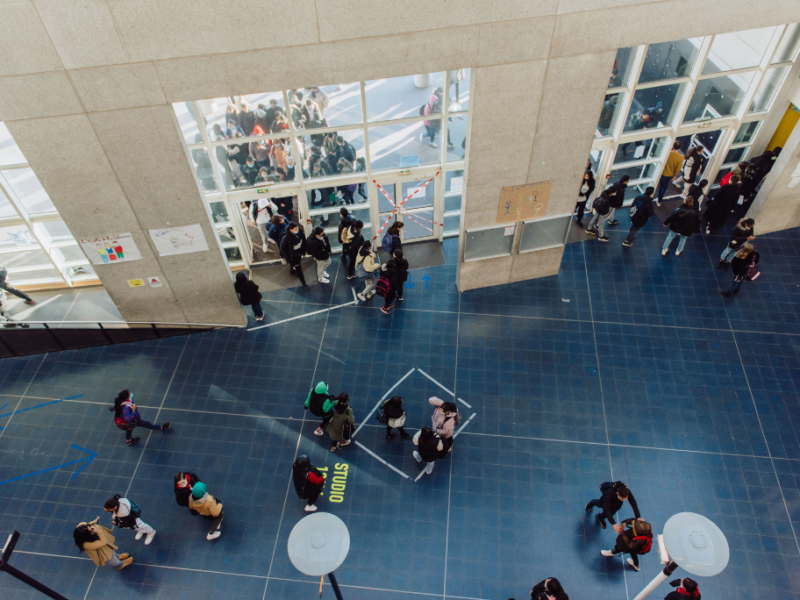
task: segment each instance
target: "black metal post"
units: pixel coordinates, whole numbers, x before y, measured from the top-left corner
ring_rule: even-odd
[[[2,557],[0,557],[0,571],[3,571],[16,578],[24,583],[49,597],[55,600],[68,600],[67,598],[54,591],[10,565],[7,562],[11,555],[18,539],[21,535],[16,530],[9,538],[3,550]]]
[[[343,600],[337,581],[333,572],[327,574],[337,600]]]
[[[109,344],[114,344],[113,340],[112,340],[107,332],[103,326],[102,323],[98,323],[98,325],[103,334],[104,338],[106,339]]]
[[[44,325],[45,329],[49,332],[51,336],[57,344],[62,351],[66,349],[64,345],[57,336],[53,330],[49,327],[47,323],[42,324]]]

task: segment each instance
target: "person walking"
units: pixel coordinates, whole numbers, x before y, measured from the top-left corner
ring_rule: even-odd
[[[355,261],[364,239],[361,233],[363,226],[363,221],[357,220],[352,223],[350,227],[344,230],[341,237],[348,247],[348,270],[347,279],[355,279],[357,276],[355,272]]]
[[[346,259],[349,255],[350,246],[343,238],[344,231],[351,226],[354,221],[353,217],[349,215],[348,209],[344,207],[340,209],[340,221],[338,227],[338,238],[339,242],[342,246],[342,252],[339,260],[347,265],[347,261]]]
[[[596,184],[593,174],[590,170],[586,170],[580,187],[578,202],[576,202],[576,220],[579,226],[583,226],[582,220],[583,222],[585,208],[595,188]]]
[[[402,250],[402,243],[400,237],[400,232],[404,227],[404,222],[395,221],[388,229],[382,240],[381,244],[384,251],[390,254],[393,254],[395,250]]]
[[[758,264],[760,257],[758,253],[754,251],[753,245],[749,243],[745,243],[739,251],[735,255],[731,262],[731,269],[733,273],[733,279],[728,289],[720,292],[723,297],[729,298],[738,293],[742,283],[746,279],[751,280],[758,276],[757,266],[754,270],[756,273],[750,273],[752,267]]]
[[[591,512],[592,507],[599,507],[603,511],[595,516],[595,520],[601,528],[606,529],[606,520],[611,523],[616,533],[621,533],[622,529],[614,520],[614,516],[622,507],[625,501],[629,502],[634,514],[637,519],[641,518],[638,505],[633,495],[621,480],[616,482],[605,482],[600,485],[601,497],[586,504],[585,509],[587,513]]]
[[[638,556],[649,552],[652,545],[652,530],[650,524],[642,519],[635,519],[631,518],[625,520],[620,524],[623,530],[618,535],[615,546],[612,550],[601,550],[601,556],[610,557],[620,553],[627,553],[631,555],[626,562],[635,570],[639,572],[640,568]]]
[[[564,591],[558,579],[554,578],[547,578],[534,586],[531,591],[531,596],[532,600],[569,600],[569,596]]]
[[[628,235],[622,243],[624,247],[632,247],[636,233],[646,225],[649,219],[654,213],[653,199],[654,187],[647,187],[644,193],[635,198],[630,210],[630,216],[632,225]]]
[[[690,185],[687,194],[687,198],[691,197],[694,201],[694,205],[699,213],[702,212],[702,204],[705,197],[705,188],[708,184],[707,179],[702,179],[696,184]]]
[[[388,400],[383,404],[383,408],[386,419],[387,428],[386,439],[389,440],[393,439],[398,435],[392,431],[395,427],[404,439],[412,439],[412,436],[403,429],[406,422],[406,413],[403,408],[403,400],[401,396],[394,396]]]
[[[270,239],[268,232],[272,219],[277,213],[278,207],[269,198],[262,198],[252,202],[250,208],[250,218],[256,225],[262,240],[262,249],[264,253],[268,253],[268,243]]]
[[[134,529],[136,532],[135,540],[137,541],[146,535],[144,545],[150,545],[156,533],[155,530],[141,519],[141,509],[133,502],[126,498],[123,498],[120,494],[116,494],[104,503],[104,510],[112,515],[112,524],[120,528]]]
[[[435,460],[443,458],[447,451],[440,436],[434,433],[430,427],[425,426],[414,436],[413,442],[419,448],[413,452],[413,456],[418,463],[425,462],[424,472],[429,475],[433,473]]]
[[[297,493],[301,500],[306,500],[307,504],[304,510],[307,512],[314,512],[318,510],[316,502],[323,490],[325,479],[321,472],[312,465],[307,455],[300,455],[294,461],[292,467],[293,482]]]
[[[616,189],[616,193],[611,198],[610,203],[611,209],[608,222],[608,226],[617,226],[619,223],[614,217],[616,209],[622,208],[628,183],[630,176],[625,175],[614,183],[612,187]]]
[[[397,301],[403,301],[404,284],[408,279],[408,275],[409,265],[408,261],[404,259],[403,253],[401,249],[397,249],[393,251],[393,257],[395,261],[398,282],[397,297]]]
[[[593,216],[584,232],[591,235],[598,235],[598,227],[599,229],[599,241],[608,242],[609,240],[605,233],[605,225],[611,214],[611,202],[617,193],[617,189],[613,187],[609,187],[600,194],[594,201],[592,205],[592,212]]]
[[[211,521],[211,525],[208,533],[206,539],[210,541],[216,539],[221,536],[220,526],[224,516],[223,511],[223,504],[219,500],[208,493],[206,484],[197,481],[192,487],[191,495],[188,499],[188,508],[195,511],[206,519]]]
[[[685,153],[682,174],[682,178],[675,182],[682,180],[684,187],[683,191],[681,195],[685,199],[689,189],[696,180],[703,164],[703,157],[701,148],[697,146],[693,146]]]
[[[302,267],[301,260],[305,252],[306,239],[304,233],[297,223],[290,222],[284,232],[280,242],[280,249],[282,257],[286,260],[290,267],[290,273],[299,278],[304,290],[309,290],[306,282]]]
[[[446,450],[450,451],[452,445],[455,428],[460,422],[460,417],[458,412],[457,405],[453,402],[446,402],[434,396],[429,399],[429,403],[435,407],[432,417],[432,430],[442,438]]]
[[[259,286],[253,281],[249,279],[246,274],[242,272],[237,272],[236,279],[234,286],[235,292],[239,295],[240,303],[245,306],[251,306],[256,321],[262,321],[264,317],[263,310],[261,304],[262,296],[259,291]]]
[[[703,215],[707,222],[705,234],[710,235],[713,230],[721,228],[730,216],[740,195],[741,185],[741,181],[740,177],[736,175],[732,175],[729,179],[728,183],[720,188],[709,202]]]
[[[730,239],[728,244],[721,254],[720,261],[718,269],[727,271],[730,265],[728,258],[740,250],[746,242],[751,242],[755,239],[754,230],[754,219],[745,218],[740,220],[734,228],[731,234]]]
[[[121,570],[133,563],[133,558],[127,553],[116,554],[118,548],[115,544],[115,538],[109,529],[98,524],[99,517],[90,522],[83,522],[78,524],[73,532],[74,541],[80,552],[85,552],[97,567],[106,566]]]
[[[384,314],[388,314],[394,306],[394,300],[400,285],[395,260],[391,259],[383,266],[381,276],[376,285],[376,289],[377,293],[385,297],[384,306],[380,309]]]
[[[268,232],[268,236],[278,247],[278,251],[283,263],[286,264],[285,258],[281,255],[280,244],[281,239],[286,228],[288,227],[289,221],[286,217],[280,214],[277,214],[272,217]]]
[[[165,431],[170,428],[170,423],[166,422],[162,425],[155,425],[142,419],[137,407],[133,402],[133,394],[127,389],[120,392],[114,402],[114,406],[109,410],[113,410],[115,414],[114,421],[119,428],[125,430],[126,434],[125,437],[127,446],[133,445],[139,441],[140,437],[132,438],[133,429],[138,426],[153,430]]]
[[[176,503],[180,506],[189,508],[189,501],[191,497],[193,485],[202,482],[196,474],[189,472],[178,472],[174,478],[174,491]],[[191,513],[196,515],[197,511],[190,509]]]
[[[8,272],[6,268],[0,266],[0,288],[24,300],[25,304],[32,305],[36,303],[30,296],[14,287],[8,279]]]
[[[675,588],[675,590],[667,594],[664,600],[701,600],[701,597],[698,584],[693,580],[689,578],[683,578],[670,581],[669,585]]]
[[[336,397],[332,417],[326,428],[327,431],[333,442],[330,451],[334,452],[339,448],[351,444],[351,436],[354,430],[354,416],[352,408],[349,405],[349,397],[347,393],[343,392]]]
[[[323,227],[318,226],[313,230],[313,234],[307,243],[308,252],[315,260],[318,281],[323,284],[330,284],[330,276],[325,269],[331,265],[331,246]]]
[[[364,289],[357,294],[357,298],[363,302],[375,295],[375,287],[377,280],[377,273],[381,267],[380,263],[376,262],[376,254],[373,250],[371,241],[365,240],[356,257],[356,264],[355,269],[356,273],[360,278],[364,285]]]
[[[327,384],[321,381],[310,391],[304,405],[313,415],[322,418],[322,422],[314,433],[319,436],[323,435],[323,430],[328,424],[333,417],[334,397],[329,392]]]
[[[699,213],[696,209],[693,198],[690,196],[685,199],[684,203],[668,216],[664,223],[664,227],[669,227],[670,230],[662,247],[662,256],[666,256],[669,250],[669,246],[674,238],[680,236],[680,240],[675,255],[678,256],[682,253],[686,242],[691,235],[699,231],[700,221],[700,217]]]
[[[681,142],[675,141],[664,165],[659,181],[657,198],[655,202],[656,206],[660,206],[670,182],[675,181],[681,171],[681,167],[684,160],[684,155],[680,152]]]

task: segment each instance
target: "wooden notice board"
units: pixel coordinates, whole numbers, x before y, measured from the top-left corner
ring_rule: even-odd
[[[501,199],[496,221],[499,224],[542,218],[545,216],[552,184],[552,180],[513,186],[509,186],[501,188]]]

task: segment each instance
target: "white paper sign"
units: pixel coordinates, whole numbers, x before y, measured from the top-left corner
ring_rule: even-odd
[[[148,276],[148,281],[151,287],[162,287],[163,285],[159,277],[153,276],[149,277]]]
[[[198,252],[210,250],[202,232],[202,228],[200,224],[184,226],[163,229],[149,230],[150,235],[154,242],[160,256],[165,256]]]
[[[634,154],[634,158],[637,159],[641,158],[644,154],[645,149],[644,145],[639,145],[641,146],[636,146]]]
[[[515,227],[512,223],[512,225],[508,225],[504,227],[504,236],[514,236]]]
[[[450,192],[461,192],[463,188],[463,177],[454,177],[451,179]]]
[[[142,256],[130,233],[123,233],[121,234],[113,234],[82,239],[80,241],[81,246],[90,262],[94,265],[112,264],[142,259]]]

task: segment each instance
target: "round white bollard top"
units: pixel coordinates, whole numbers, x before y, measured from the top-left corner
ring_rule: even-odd
[[[350,538],[348,529],[341,519],[330,513],[318,512],[302,518],[293,528],[288,539],[288,554],[292,563],[301,573],[311,576],[322,576],[332,572],[342,564],[346,558],[350,547]]]
[[[728,563],[730,556],[729,546],[723,533],[712,521],[701,515],[695,513],[684,512],[672,516],[665,525],[663,535],[664,543],[671,559],[690,574],[703,577],[715,576],[724,570]]]

